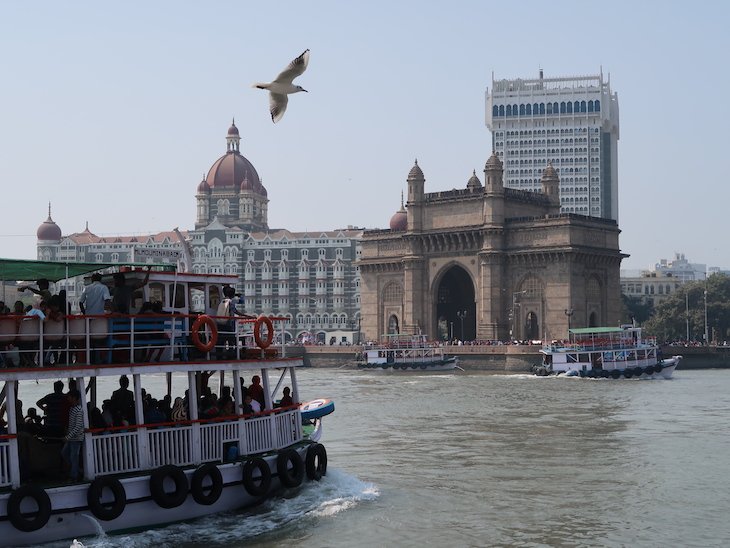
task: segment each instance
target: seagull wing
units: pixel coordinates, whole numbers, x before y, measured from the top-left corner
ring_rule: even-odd
[[[287,66],[285,70],[280,73],[273,82],[291,84],[294,79],[302,74],[306,70],[309,60],[310,50],[306,49],[301,55],[296,58]]]
[[[272,120],[275,123],[279,121],[283,116],[286,110],[288,102],[288,96],[285,94],[281,94],[270,92],[270,112]]]

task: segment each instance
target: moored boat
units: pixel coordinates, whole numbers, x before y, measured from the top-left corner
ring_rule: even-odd
[[[365,369],[415,371],[450,371],[456,368],[458,363],[457,356],[445,356],[442,348],[430,343],[425,335],[414,335],[393,334],[385,335],[381,344],[371,345],[364,345],[357,368]]]
[[[570,329],[570,341],[553,341],[543,346],[541,352],[543,359],[541,364],[533,367],[533,372],[538,375],[563,374],[588,378],[609,378],[614,379],[627,378],[659,378],[670,379],[683,356],[677,355],[664,359],[654,337],[642,337],[642,328],[626,325],[618,327],[599,327]]]
[[[49,315],[43,321],[37,316],[0,315],[0,393],[7,425],[0,437],[0,545],[19,546],[152,527],[251,506],[283,489],[297,488],[305,479],[318,480],[327,472],[327,453],[321,442],[323,412],[303,418],[296,370],[304,365],[301,358],[286,357],[285,347],[273,349],[274,331],[286,318],[261,317],[245,319],[215,317],[226,286],[235,284],[238,277],[152,271],[146,284],[135,291],[131,314]],[[26,421],[21,409],[36,404],[38,389],[52,392],[57,383],[65,381],[79,400],[82,423],[78,477],[68,477],[74,470],[62,456],[65,428],[60,433],[48,420],[35,425]],[[159,301],[162,309],[155,313],[138,314],[143,302]],[[291,405],[276,404],[285,386],[290,387]],[[167,388],[157,401],[151,397],[150,389],[163,383]],[[127,272],[127,281],[146,276],[144,271]],[[258,347],[245,349],[241,343],[253,338]],[[39,261],[37,278],[48,276]],[[245,388],[244,377],[261,389]],[[1,278],[17,279],[17,274],[4,274],[0,266]],[[109,395],[113,383],[119,388]],[[90,272],[99,265],[87,265]]]

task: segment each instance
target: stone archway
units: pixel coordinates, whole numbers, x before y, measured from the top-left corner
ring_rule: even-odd
[[[435,317],[436,336],[430,334],[432,338],[447,339],[472,340],[476,338],[476,316],[475,293],[474,285],[470,276],[465,269],[455,264],[447,270],[441,278],[436,290]]]

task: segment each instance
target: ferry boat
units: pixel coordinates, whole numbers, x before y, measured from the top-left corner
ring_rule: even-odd
[[[305,479],[320,480],[327,470],[327,452],[321,443],[322,417],[335,409],[329,400],[316,400],[312,406],[302,401],[296,375],[304,360],[286,356],[284,347],[272,348],[275,325],[283,326],[284,318],[259,317],[242,321],[214,317],[225,286],[237,283],[237,276],[152,271],[145,285],[134,290],[131,314],[77,315],[49,314],[44,322],[37,316],[0,315],[0,392],[6,424],[0,436],[0,546],[21,546],[159,526],[253,505],[283,489],[296,489]],[[78,478],[69,478],[68,459],[61,458],[65,431],[58,431],[59,420],[68,421],[68,406],[56,399],[57,416],[49,403],[44,422],[24,421],[23,410],[36,405],[38,391],[51,393],[58,382],[74,385],[80,398],[83,426]],[[0,259],[1,279],[34,279],[45,277],[53,281],[101,268],[99,264],[70,264],[50,275],[54,263],[25,264],[29,274],[22,277],[11,260]],[[134,269],[125,272],[128,285],[143,280],[148,272]],[[222,346],[222,320],[235,324],[234,335]],[[144,302],[160,302],[157,313],[139,314]],[[247,389],[244,380],[260,377],[259,390]],[[252,336],[258,347],[244,349],[239,342]],[[157,401],[150,395],[154,386],[165,392]],[[260,411],[244,394],[261,398]],[[284,406],[276,401],[284,393]],[[110,284],[111,274],[101,280]]]
[[[659,378],[670,379],[683,356],[677,355],[663,359],[655,338],[651,337],[643,337],[641,328],[628,325],[617,327],[598,327],[570,329],[570,341],[553,341],[543,346],[541,350],[543,357],[542,364],[533,367],[533,372],[538,375],[563,374],[588,378]]]
[[[358,368],[369,369],[415,371],[452,371],[458,366],[458,360],[456,356],[445,356],[442,348],[430,344],[426,335],[389,334],[384,336],[381,344],[370,345],[366,344],[358,358]]]

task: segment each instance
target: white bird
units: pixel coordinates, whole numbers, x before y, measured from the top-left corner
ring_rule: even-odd
[[[307,91],[300,86],[292,84],[293,80],[300,75],[306,70],[309,59],[309,48],[296,58],[270,83],[256,83],[251,87],[269,90],[270,94],[270,111],[272,120],[275,124],[282,118],[286,110],[288,102],[288,94]]]

